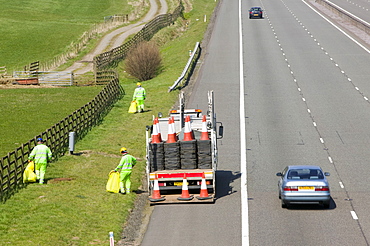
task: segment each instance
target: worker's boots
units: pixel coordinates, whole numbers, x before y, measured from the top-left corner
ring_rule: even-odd
[[[125,191],[126,193],[123,183],[124,182],[120,182],[120,192],[121,194],[125,194]]]
[[[44,180],[45,172],[41,171],[40,170],[40,175],[39,184],[43,184],[44,182]]]

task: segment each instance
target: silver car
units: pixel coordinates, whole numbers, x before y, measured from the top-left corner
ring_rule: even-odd
[[[329,184],[325,176],[331,175],[327,172],[324,173],[320,166],[287,166],[282,172],[278,172],[276,175],[280,177],[278,184],[279,192],[279,199],[281,199],[281,204],[284,209],[291,204],[322,204],[325,208],[329,208],[330,204],[330,193]]]

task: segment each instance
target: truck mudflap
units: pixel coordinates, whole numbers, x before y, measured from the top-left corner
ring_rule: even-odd
[[[194,169],[190,170],[166,170],[153,172],[149,174],[150,191],[150,195],[149,199],[151,204],[166,203],[211,203],[215,201],[214,184],[214,172],[210,169]]]

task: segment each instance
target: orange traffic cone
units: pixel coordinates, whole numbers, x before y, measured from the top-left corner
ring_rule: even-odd
[[[175,134],[174,124],[172,124],[172,122],[175,123],[172,121],[174,121],[172,117],[170,117],[168,123],[168,135],[166,143],[176,143],[177,141],[176,132]]]
[[[202,178],[201,187],[200,196],[195,197],[199,200],[204,200],[211,199],[212,197],[208,195],[207,185],[206,184],[205,175],[203,171]]]
[[[178,141],[178,138],[176,134],[175,121],[174,117],[172,115],[171,119],[171,123],[172,131],[174,134],[176,141]]]
[[[200,140],[210,140],[207,129],[206,116],[207,115],[203,115],[202,122],[202,129],[201,136]]]
[[[184,176],[182,186],[182,195],[176,199],[181,200],[186,200],[186,201],[194,199],[192,198],[194,197],[189,195],[189,194],[187,182],[186,175],[186,173],[184,173]]]
[[[157,174],[155,174],[154,186],[153,189],[152,193],[152,197],[151,197],[148,199],[152,202],[164,201],[166,199],[163,197],[161,197],[159,187]]]
[[[186,116],[185,120],[184,137],[183,141],[192,141],[194,140],[192,131],[191,126],[190,120],[190,116]]]
[[[158,137],[160,142],[162,142],[161,134],[159,122],[158,118],[155,118],[157,129]]]
[[[161,141],[161,140],[158,133],[157,123],[155,119],[153,122],[152,138],[152,143],[160,143]]]

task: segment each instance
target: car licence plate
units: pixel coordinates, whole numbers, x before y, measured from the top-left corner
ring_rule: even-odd
[[[174,186],[182,186],[183,184],[183,182],[174,182]],[[188,185],[189,185],[188,181],[187,184]]]
[[[254,14],[254,16],[259,16],[259,14]]]
[[[301,191],[313,191],[316,189],[314,187],[310,186],[302,186],[298,187],[298,190]]]

